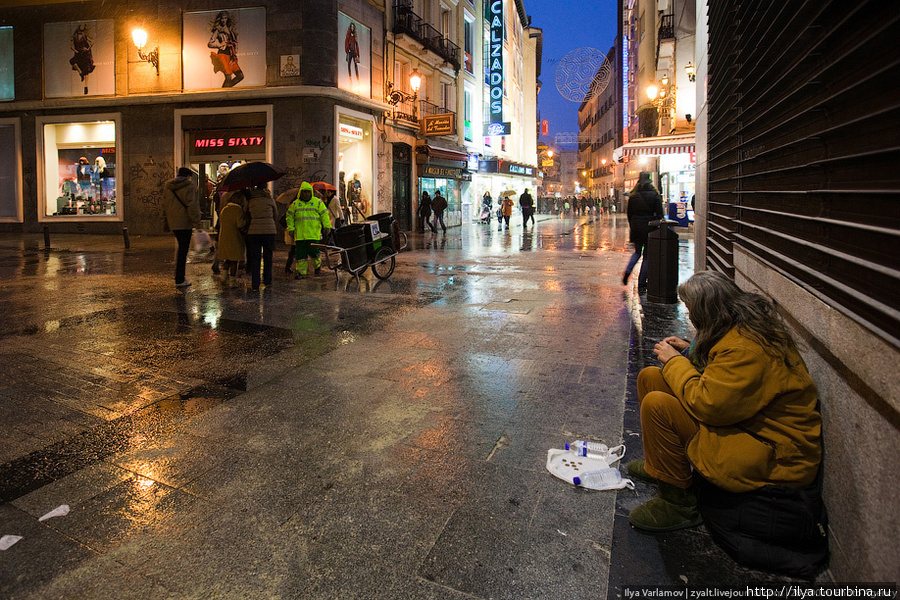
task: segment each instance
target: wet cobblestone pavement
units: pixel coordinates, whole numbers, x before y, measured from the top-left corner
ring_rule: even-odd
[[[591,598],[616,597],[624,583],[739,583],[763,576],[732,566],[701,529],[658,538],[630,531],[623,515],[651,494],[647,486],[617,494],[576,490],[545,472],[546,451],[578,437],[628,445],[628,459],[640,454],[639,423],[635,423],[633,379],[659,337],[688,331],[680,305],[647,305],[619,280],[628,255],[625,219],[613,216],[561,219],[543,216],[533,231],[471,224],[439,235],[413,236],[389,281],[326,274],[298,282],[283,273],[284,249],[275,252],[275,285],[253,293],[245,277],[227,284],[202,261],[187,266],[192,287],[179,292],[172,284],[173,239],[134,238],[128,251],[113,237],[57,235],[48,251],[37,236],[0,237],[0,306],[7,317],[0,324],[0,414],[4,442],[0,450],[0,534],[24,537],[0,556],[0,598],[366,598]],[[685,238],[680,255],[682,278],[690,274],[692,244]],[[40,522],[37,518],[62,503],[71,506],[69,515]]]

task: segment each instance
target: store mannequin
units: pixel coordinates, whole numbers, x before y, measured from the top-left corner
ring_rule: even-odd
[[[352,208],[358,212],[362,219],[365,219],[366,206],[362,194],[362,186],[357,172],[354,172],[348,186],[348,199]]]
[[[86,157],[83,156],[79,158],[76,168],[76,177],[79,189],[79,195],[86,199],[90,196],[91,186],[91,167],[89,161]]]

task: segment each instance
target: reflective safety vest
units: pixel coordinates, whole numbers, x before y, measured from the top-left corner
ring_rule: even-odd
[[[313,196],[310,201],[304,202],[298,198],[291,205],[286,214],[287,229],[294,232],[294,240],[317,240],[321,239],[322,230],[332,226],[327,208],[319,198]]]

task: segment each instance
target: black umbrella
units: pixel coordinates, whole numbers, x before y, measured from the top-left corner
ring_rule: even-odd
[[[223,191],[229,191],[252,187],[258,184],[276,180],[285,175],[285,173],[278,171],[275,167],[268,163],[256,161],[242,164],[230,170],[218,185],[218,190]]]

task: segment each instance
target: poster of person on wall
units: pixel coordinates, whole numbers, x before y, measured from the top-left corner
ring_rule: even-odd
[[[13,27],[0,27],[0,100],[9,100],[14,99],[14,77],[13,42]]]
[[[227,10],[186,12],[183,21],[183,89],[188,90],[198,90],[220,88],[265,86],[266,78],[265,47],[266,21],[265,8],[244,8]]]
[[[366,97],[371,97],[371,32],[370,28],[339,11],[338,17],[338,88]]]
[[[44,31],[45,96],[50,97],[59,97],[113,95],[115,91],[115,69],[114,20],[108,19],[45,24]]]

